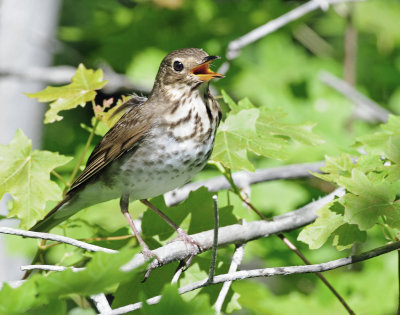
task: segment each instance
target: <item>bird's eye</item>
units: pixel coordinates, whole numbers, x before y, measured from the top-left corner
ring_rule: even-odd
[[[180,61],[176,61],[173,63],[173,67],[175,71],[180,72],[182,71],[184,67],[182,63]]]

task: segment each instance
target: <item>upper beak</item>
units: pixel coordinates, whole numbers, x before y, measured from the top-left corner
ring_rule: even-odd
[[[209,81],[214,78],[224,78],[224,75],[214,72],[209,68],[210,63],[213,61],[220,58],[219,56],[207,56],[206,58],[205,56],[203,63],[195,67],[190,70],[190,73],[197,76],[200,80],[205,81]]]

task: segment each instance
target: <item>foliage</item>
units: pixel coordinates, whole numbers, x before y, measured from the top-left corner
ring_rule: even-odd
[[[42,102],[54,101],[50,104],[50,108],[45,115],[45,123],[50,123],[61,120],[63,118],[57,114],[58,112],[64,110],[72,109],[78,106],[85,106],[87,102],[93,102],[96,95],[95,91],[102,88],[108,81],[103,81],[103,74],[102,70],[95,71],[86,69],[84,65],[80,64],[75,74],[72,79],[72,83],[61,87],[48,87],[43,91],[36,93],[27,93],[28,97],[35,98]]]
[[[12,194],[13,202],[10,208],[9,217],[16,216],[21,220],[20,227],[27,228],[33,225],[37,221],[42,218],[45,213],[46,202],[52,200],[59,200],[61,196],[61,190],[55,182],[50,180],[50,173],[56,168],[69,162],[71,158],[59,154],[46,151],[32,150],[32,143],[21,130],[18,130],[9,145],[0,145],[0,199],[6,193]]]
[[[300,233],[299,239],[309,244],[311,248],[319,248],[329,237],[333,235],[333,244],[339,249],[349,248],[355,241],[364,242],[366,235],[365,231],[369,230],[376,224],[380,223],[394,241],[400,227],[400,200],[397,195],[400,187],[400,144],[400,118],[396,116],[390,116],[387,124],[381,126],[382,131],[357,138],[365,154],[360,156],[354,163],[350,156],[345,154],[335,158],[331,157],[326,157],[326,165],[322,169],[325,174],[313,174],[318,177],[346,188],[346,194],[320,210],[319,218]]]
[[[311,133],[313,124],[291,125],[281,121],[286,114],[279,110],[272,110],[264,106],[257,108],[246,98],[240,101],[236,104],[229,96],[226,92],[222,91],[223,98],[231,110],[229,115],[224,122],[222,122],[218,130],[214,150],[211,159],[217,162],[221,162],[225,166],[233,170],[246,169],[250,171],[255,171],[254,165],[248,160],[247,155],[248,150],[258,155],[275,159],[284,159],[288,157],[289,153],[289,148],[287,139],[292,139],[304,144],[315,145],[323,142],[320,137]]]

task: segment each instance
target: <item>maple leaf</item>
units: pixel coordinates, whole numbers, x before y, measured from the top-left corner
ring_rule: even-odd
[[[18,129],[13,139],[8,145],[0,145],[0,199],[8,192],[13,198],[12,206],[9,213],[8,217],[17,216],[21,221],[20,227],[24,228],[28,228],[34,224],[37,220],[42,218],[45,213],[46,202],[50,200],[60,200],[62,192],[56,183],[50,180],[50,172],[55,168],[69,162],[73,158],[46,151],[32,150],[32,143],[21,130]]]

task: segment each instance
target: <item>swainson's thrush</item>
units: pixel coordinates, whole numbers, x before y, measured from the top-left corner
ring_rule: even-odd
[[[218,57],[209,55],[201,49],[188,48],[174,51],[165,57],[161,63],[153,88],[147,100],[141,103],[128,102],[133,105],[107,133],[93,151],[84,170],[72,185],[65,198],[43,219],[30,229],[34,231],[48,231],[77,212],[92,205],[120,197],[121,210],[127,219],[140,243],[144,254],[151,255],[150,251],[139,235],[128,212],[129,199],[140,200],[159,214],[187,241],[189,236],[145,199],[159,195],[185,184],[198,172],[203,168],[212,152],[216,130],[220,120],[221,113],[220,106],[209,93],[208,82],[214,78],[222,78],[223,76],[210,70],[209,64]]]

